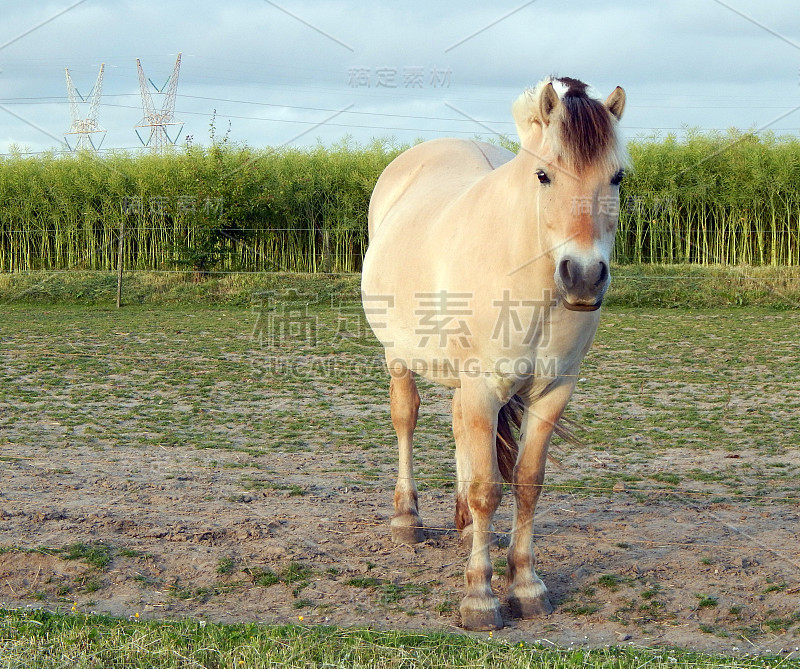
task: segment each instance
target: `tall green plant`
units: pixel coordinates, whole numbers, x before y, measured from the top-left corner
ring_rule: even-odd
[[[118,233],[125,220],[124,266],[134,269],[188,269],[201,273],[212,268],[247,271],[358,272],[367,243],[367,213],[370,194],[380,173],[402,148],[378,141],[364,147],[347,140],[331,147],[258,149],[238,146],[217,136],[210,147],[192,145],[160,155],[114,152],[101,157],[91,154],[64,156],[46,154],[34,157],[14,154],[0,159],[0,271],[78,268],[107,270],[115,267]],[[800,265],[800,140],[795,137],[758,136],[732,131],[728,134],[691,132],[683,141],[673,137],[634,141],[629,146],[634,166],[623,182],[615,256],[618,263],[666,263]]]

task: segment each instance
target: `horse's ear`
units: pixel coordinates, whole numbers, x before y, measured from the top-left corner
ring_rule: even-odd
[[[548,125],[553,114],[561,103],[552,83],[548,82],[543,88],[539,97],[539,109],[538,117],[543,125]]]
[[[626,99],[625,90],[618,86],[614,90],[608,97],[605,102],[605,105],[614,117],[618,120],[620,120],[624,110]]]

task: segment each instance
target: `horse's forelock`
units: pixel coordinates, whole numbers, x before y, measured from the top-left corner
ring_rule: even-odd
[[[618,139],[614,122],[610,113],[602,101],[590,95],[588,85],[579,80],[567,77],[547,79],[556,86],[563,108],[557,116],[557,124],[556,139],[561,160],[568,166],[578,171],[583,171],[590,166],[598,162],[613,161],[618,151]]]
[[[614,124],[610,113],[603,103],[584,94],[567,94],[561,99],[564,107],[560,125],[560,138],[565,162],[574,166],[578,171],[582,171],[598,161],[604,161],[615,148],[617,140]]]

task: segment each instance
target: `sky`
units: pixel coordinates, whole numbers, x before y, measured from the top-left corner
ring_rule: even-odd
[[[447,136],[516,136],[509,106],[522,91],[550,74],[580,78],[606,96],[619,84],[626,90],[628,102],[621,126],[627,139],[684,135],[688,128],[725,131],[732,128],[800,135],[800,11],[795,0],[615,0],[499,0],[495,3],[447,0],[388,2],[345,0],[161,0],[60,0],[46,1],[0,0],[0,153],[68,150],[77,136],[66,136],[71,124],[64,69],[68,68],[79,94],[88,98],[101,64],[106,64],[97,122],[107,131],[92,137],[105,150],[142,148],[134,126],[144,120],[136,61],[140,58],[156,109],[162,108],[162,92],[181,53],[174,122],[168,133],[180,143],[210,144],[212,123],[216,138],[253,147],[330,145],[348,138],[360,145],[378,139],[402,143]],[[88,104],[79,104],[79,114],[88,115]]]

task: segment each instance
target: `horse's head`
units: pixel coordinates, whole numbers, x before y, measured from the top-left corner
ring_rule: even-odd
[[[628,158],[617,132],[617,124],[625,105],[625,92],[618,86],[604,102],[593,96],[584,82],[567,78],[548,78],[532,89],[526,91],[514,102],[513,111],[521,141],[520,154],[526,189],[534,189],[540,234],[540,253],[553,261],[556,290],[565,307],[572,310],[595,310],[600,306],[609,284],[609,261],[618,219],[619,187]]]

